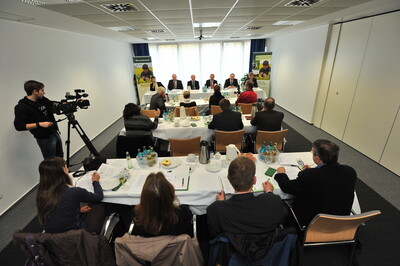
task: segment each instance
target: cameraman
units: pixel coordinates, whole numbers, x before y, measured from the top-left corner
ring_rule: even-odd
[[[52,110],[53,102],[45,97],[44,84],[40,82],[32,80],[30,80],[24,83],[24,88],[27,94],[24,98],[20,100],[14,109],[15,115],[14,125],[16,130],[19,131],[29,130],[34,135],[41,150],[42,154],[45,159],[54,156],[63,157],[63,153],[62,144],[57,125]]]

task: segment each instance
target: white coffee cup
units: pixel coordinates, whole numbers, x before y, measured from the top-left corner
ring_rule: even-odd
[[[174,127],[179,127],[180,125],[179,120],[175,120],[174,125]]]

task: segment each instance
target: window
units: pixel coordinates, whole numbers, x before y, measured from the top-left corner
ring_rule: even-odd
[[[152,58],[153,72],[158,81],[162,82],[166,87],[171,77],[171,75],[175,73],[185,86],[191,75],[195,74],[197,79],[203,86],[211,73],[215,74],[215,79],[222,85],[229,76],[230,73],[234,73],[239,81],[248,71],[248,67],[250,58],[250,41],[216,42],[192,43],[172,44],[149,44],[150,55]]]

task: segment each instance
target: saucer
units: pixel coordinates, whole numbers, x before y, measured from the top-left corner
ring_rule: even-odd
[[[219,164],[212,164],[210,163],[206,165],[205,168],[207,171],[212,172],[219,172],[221,169],[221,165]]]

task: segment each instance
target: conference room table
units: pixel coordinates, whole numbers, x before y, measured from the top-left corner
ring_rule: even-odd
[[[213,89],[208,89],[204,92],[201,88],[200,90],[191,90],[190,97],[190,98],[195,100],[198,99],[206,99],[210,97],[214,93]],[[170,90],[172,91],[167,91],[169,99],[174,98],[182,99],[182,95],[185,90]],[[222,91],[221,89],[221,94],[225,96],[227,98],[236,98],[236,96],[235,92],[237,92],[237,89],[223,89]],[[148,91],[143,95],[142,99],[141,104],[149,104],[152,96],[157,92],[153,91]],[[266,95],[265,91],[260,88],[253,88],[253,90],[257,95],[258,98],[266,99]]]
[[[204,99],[191,99],[192,102],[193,100],[196,104],[196,105],[198,108],[200,115],[205,115],[206,111],[208,111],[209,107],[209,101]],[[167,111],[173,111],[175,108],[180,106],[180,102],[183,102],[183,100],[179,100],[175,101],[170,98],[170,101],[165,102],[165,105],[167,109]],[[237,97],[233,98],[226,98],[232,103],[230,104],[234,104],[236,101]],[[146,109],[148,109],[150,108],[150,104],[146,104]]]
[[[132,159],[133,165],[133,169],[127,169],[130,176],[127,181],[117,191],[107,190],[105,188],[119,185],[119,173],[127,167],[127,161],[124,159],[108,159],[106,165],[100,167],[98,171],[101,177],[100,182],[105,189],[103,202],[131,205],[137,205],[140,201],[141,190],[149,173],[162,172],[175,187],[180,187],[185,179],[188,190],[179,191],[175,191],[180,204],[188,204],[194,215],[202,215],[206,213],[206,208],[216,200],[217,193],[224,189],[228,198],[234,191],[227,178],[227,174],[229,162],[225,160],[225,155],[220,159],[214,159],[208,164],[201,164],[197,161],[193,162],[188,162],[186,156],[182,157],[166,157],[172,161],[171,166],[165,167],[159,163],[165,158],[158,158],[156,163],[153,167],[141,168],[138,164],[136,159]],[[258,158],[257,154],[252,155],[256,158],[256,173],[257,181],[254,187],[255,193],[263,193],[262,188],[262,183],[268,180],[274,187],[273,193],[280,196],[284,200],[289,200],[295,198],[291,195],[283,192],[273,177],[269,177],[264,174],[269,167],[276,168],[283,166],[285,167],[289,178],[296,178],[300,168],[296,166],[298,160],[302,160],[306,164],[313,165],[311,152],[301,152],[297,153],[280,153],[278,163],[266,163]],[[78,178],[74,178],[74,184],[87,190],[93,192],[91,177],[93,170]],[[356,213],[360,213],[360,209],[356,193],[353,208]],[[221,163],[223,161],[227,164]],[[220,165],[220,167],[214,167]]]
[[[198,121],[192,119],[187,117],[188,121],[183,123],[183,120],[178,117],[174,118],[174,122],[164,121],[160,124],[161,118],[159,119],[159,123],[157,129],[152,130],[153,137],[165,140],[171,139],[187,139],[194,138],[200,136],[202,140],[211,141],[214,134],[214,130],[208,129],[208,124],[205,122],[211,121],[211,116],[200,116]],[[245,134],[252,134],[256,132],[256,127],[250,124],[250,120],[246,119],[246,115],[242,115],[242,119],[244,127]],[[126,136],[126,130],[124,127],[120,132],[119,136]],[[179,127],[174,124],[175,121],[179,121]],[[189,126],[183,126],[184,123],[188,123]],[[197,125],[194,127],[191,125],[193,124]]]

